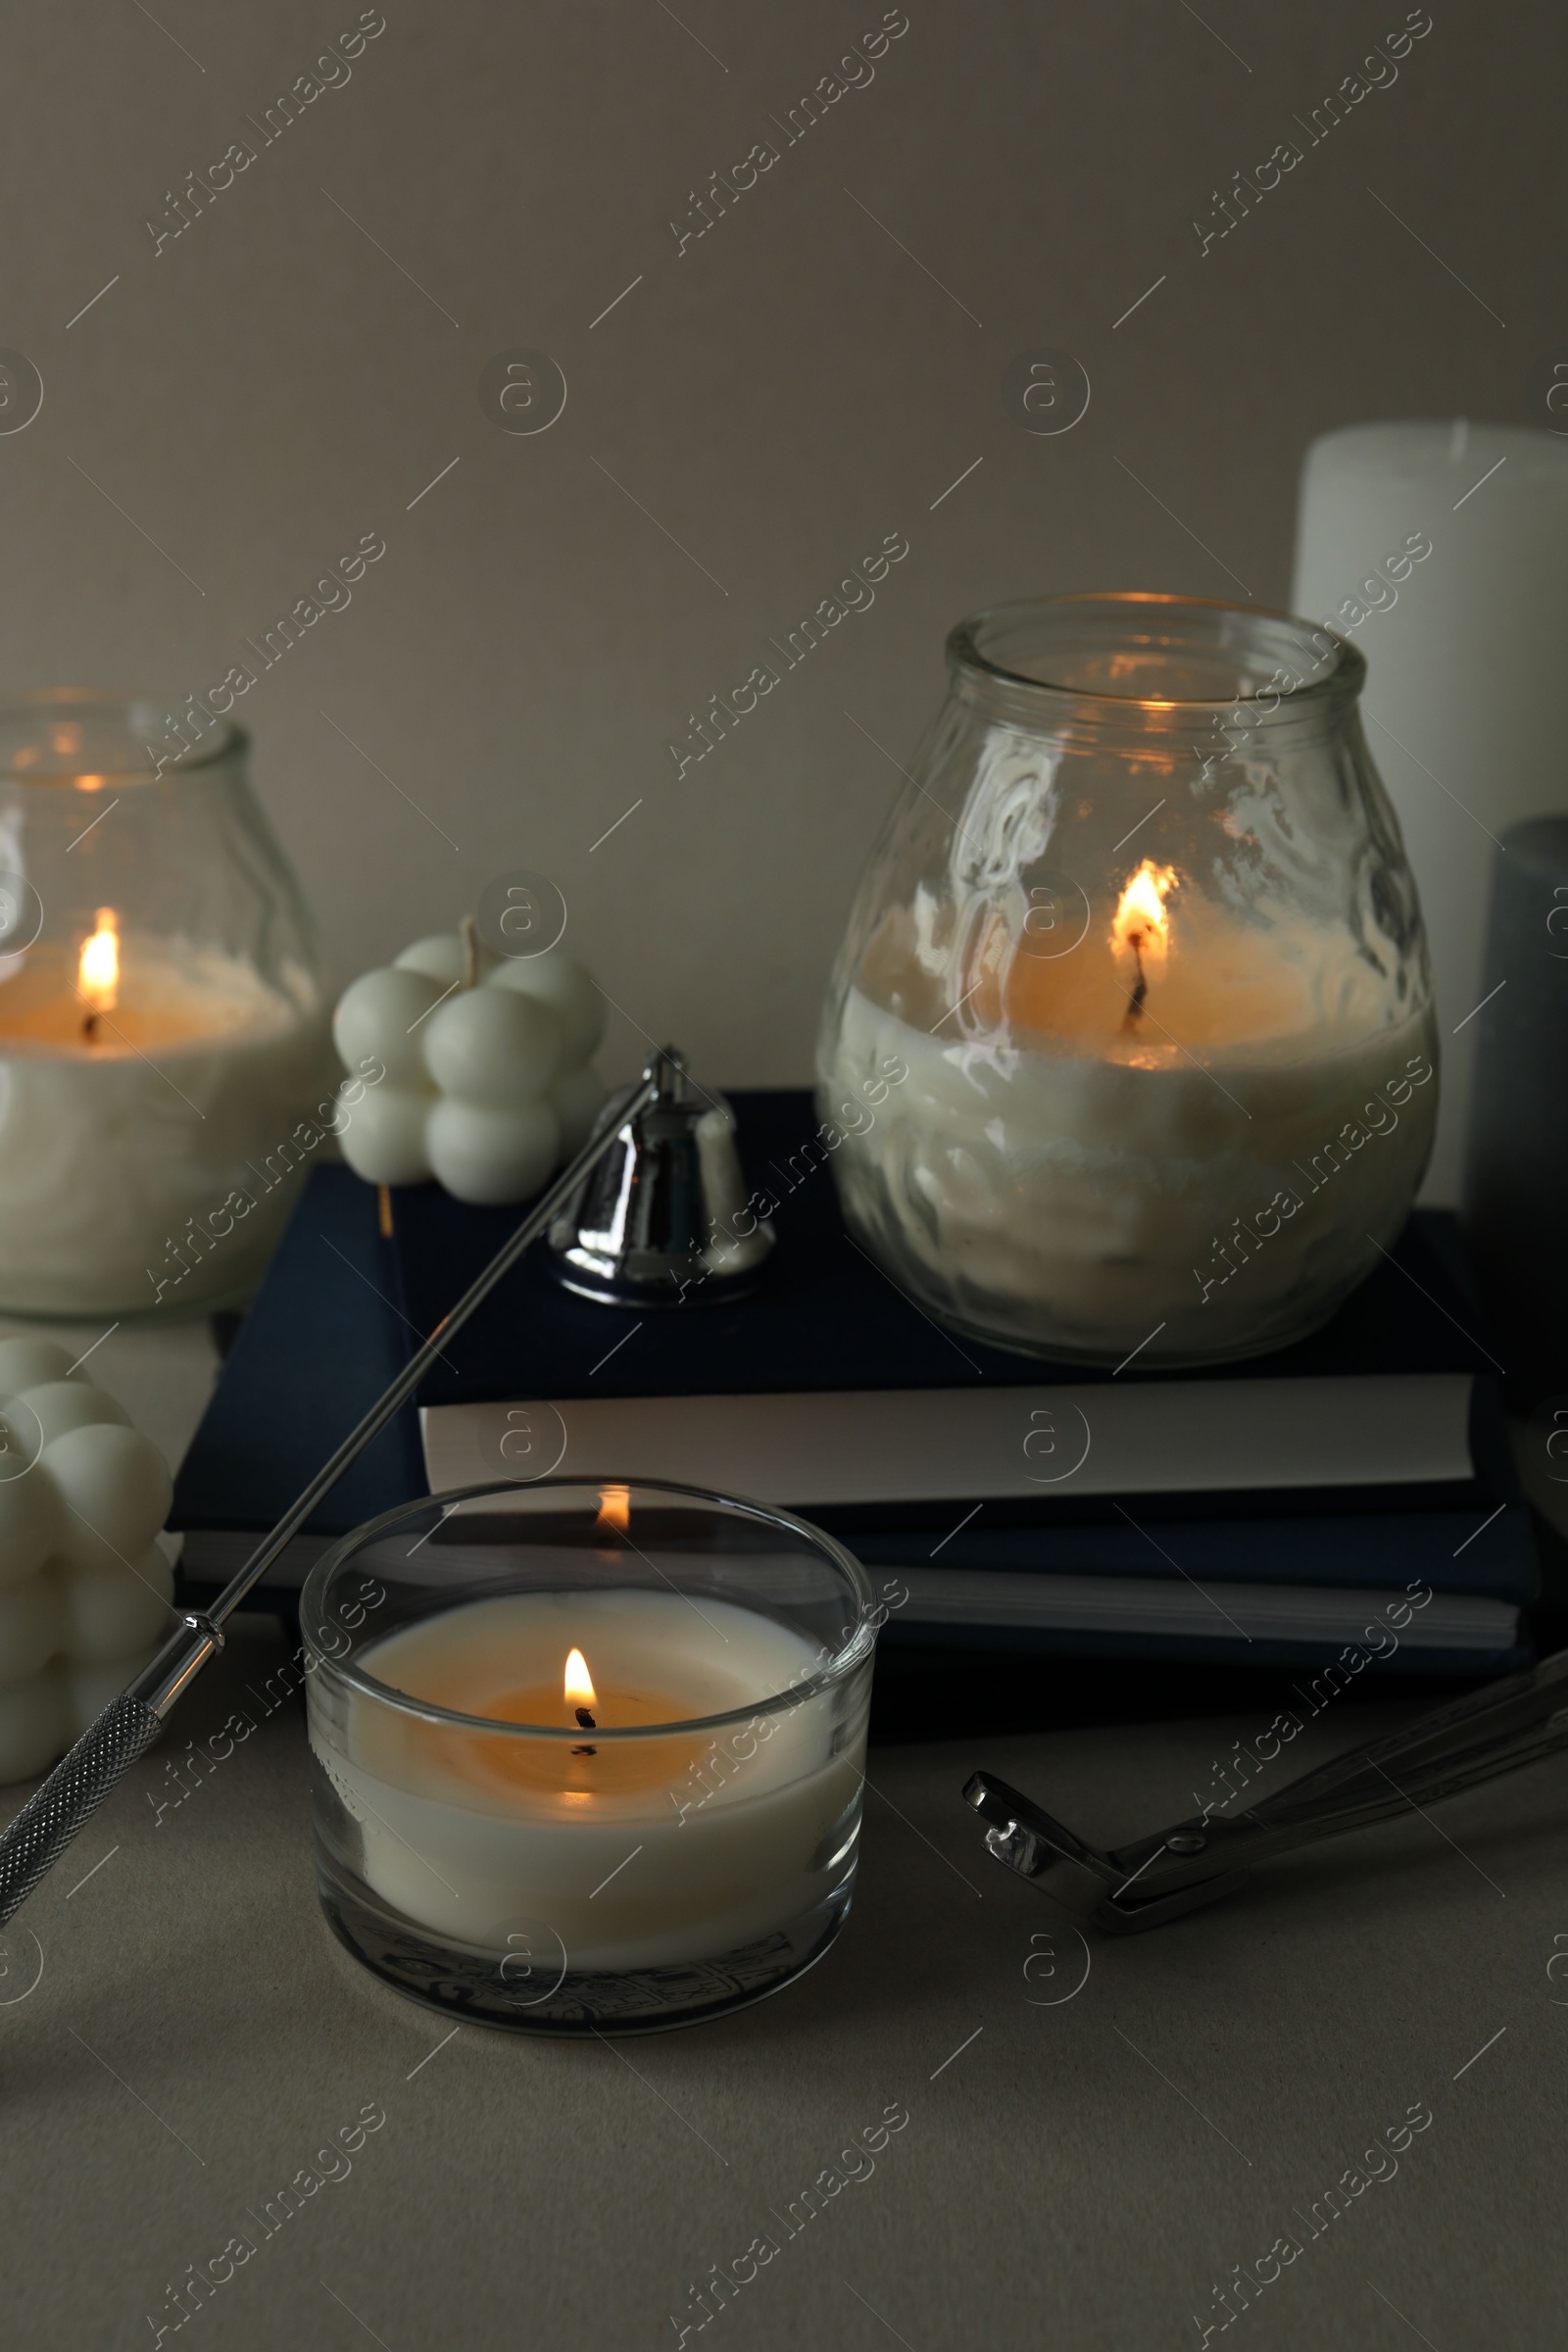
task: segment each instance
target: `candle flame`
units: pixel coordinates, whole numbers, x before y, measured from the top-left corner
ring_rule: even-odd
[[[78,982],[80,992],[98,1013],[108,1013],[118,1002],[120,971],[119,945],[116,913],[112,907],[99,907],[96,918],[97,927],[80,951]]]
[[[564,1675],[564,1701],[569,1707],[585,1707],[591,1709],[597,1704],[595,1690],[583,1653],[574,1647],[568,1655]]]
[[[1169,949],[1169,920],[1164,900],[1178,880],[1174,869],[1145,858],[1121,893],[1111,930],[1111,945],[1119,952],[1133,951],[1146,971],[1150,963],[1162,966]]]
[[[599,1510],[596,1522],[596,1532],[625,1533],[629,1527],[630,1513],[630,1489],[625,1486],[607,1486],[601,1490]]]

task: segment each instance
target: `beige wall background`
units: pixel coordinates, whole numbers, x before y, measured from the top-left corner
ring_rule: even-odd
[[[569,935],[619,1008],[602,1066],[629,1069],[645,1036],[674,1036],[720,1084],[805,1079],[819,998],[857,874],[941,689],[947,626],[981,604],[1049,588],[1139,586],[1278,603],[1287,595],[1297,468],[1312,434],[1362,416],[1457,414],[1539,422],[1554,339],[1567,355],[1561,103],[1568,24],[1553,5],[1432,0],[1430,30],[1332,134],[1307,144],[1311,112],[1407,14],[1340,0],[906,0],[906,27],[792,145],[788,114],[884,16],[876,2],[588,1],[384,0],[384,28],[267,145],[265,110],[360,20],[353,3],[59,0],[10,24],[0,158],[8,228],[0,338],[40,371],[46,398],[27,429],[0,436],[0,688],[74,681],[202,694],[366,532],[387,553],[244,697],[258,787],[312,900],[338,980],[457,917],[501,869],[543,869],[567,899]],[[891,532],[910,553],[726,742],[680,775],[666,747]],[[1029,434],[1008,392],[1008,362],[1041,345],[1074,353],[1093,386],[1082,422],[1054,439]],[[519,346],[550,354],[568,395],[548,432],[504,432],[478,391],[488,362]],[[1217,197],[1291,138],[1303,162],[1223,239]],[[175,237],[168,197],[240,139],[256,159]],[[780,157],[701,237],[695,199],[763,139]]]

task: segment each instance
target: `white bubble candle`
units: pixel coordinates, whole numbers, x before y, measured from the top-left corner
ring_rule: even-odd
[[[42,1339],[0,1340],[0,1783],[42,1773],[150,1659],[171,1629],[172,1570],[154,1539],[167,1517],[172,1492],[169,1470],[154,1445],[131,1427],[124,1407],[76,1369],[64,1348]]]
[[[438,1182],[458,1200],[500,1205],[528,1200],[584,1144],[606,1095],[590,1063],[605,1032],[604,999],[582,966],[558,949],[513,957],[499,955],[478,940],[470,921],[459,934],[435,934],[407,948],[392,964],[362,975],[339,1001],[333,1031],[340,1057],[350,1070],[375,1066],[385,1073],[371,1094],[352,1077],[341,1091],[344,1155],[359,1174],[377,1185]]]

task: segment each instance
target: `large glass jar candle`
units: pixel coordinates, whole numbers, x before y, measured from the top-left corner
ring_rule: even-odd
[[[1063,1359],[1146,1367],[1224,1360],[1284,1346],[1319,1325],[1372,1267],[1405,1219],[1430,1152],[1438,1083],[1428,963],[1414,883],[1356,714],[1365,662],[1346,639],[1285,616],[1151,594],[1042,597],[960,623],[949,641],[952,689],[859,887],[825,1009],[817,1056],[822,1119],[873,1085],[876,1118],[851,1124],[832,1159],[850,1226],[921,1307],[985,1341]]]
[[[193,1314],[244,1299],[253,1286],[323,1130],[337,1075],[311,926],[296,886],[244,775],[245,735],[222,721],[177,729],[160,706],[65,692],[0,705],[0,1313],[68,1317]]]
[[[303,1593],[319,1890],[330,1925],[352,1952],[400,1990],[480,2021],[537,2034],[654,2031],[724,2012],[780,1987],[827,1949],[850,1904],[858,1848],[874,1630],[869,1585],[858,1562],[824,1535],[789,1514],[651,1481],[605,1487],[556,1479],[467,1490],[389,1514],[343,1541],[314,1570]]]

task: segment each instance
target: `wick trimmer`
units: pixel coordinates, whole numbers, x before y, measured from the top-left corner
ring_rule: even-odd
[[[1562,1650],[1526,1673],[1512,1676],[1422,1716],[1382,1740],[1338,1756],[1227,1819],[1208,1812],[1111,1851],[1093,1846],[1009,1785],[984,1772],[973,1775],[962,1793],[987,1824],[985,1843],[997,1860],[1033,1882],[1083,1926],[1122,1935],[1161,1925],[1237,1891],[1260,1862],[1467,1789],[1568,1747],[1568,1652]]]

